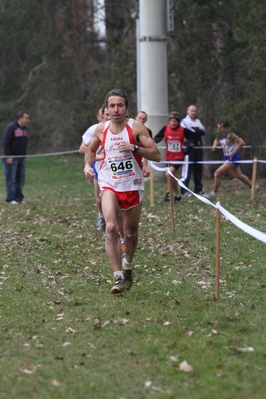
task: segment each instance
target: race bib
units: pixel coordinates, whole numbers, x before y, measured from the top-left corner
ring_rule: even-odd
[[[111,171],[111,176],[113,180],[123,179],[126,178],[131,177],[129,178],[135,177],[136,174],[133,160],[132,155],[128,154],[123,154],[125,155],[121,155],[107,158],[107,164],[109,168]]]
[[[181,145],[180,141],[168,141],[167,146],[168,151],[171,152],[180,152],[181,150]]]

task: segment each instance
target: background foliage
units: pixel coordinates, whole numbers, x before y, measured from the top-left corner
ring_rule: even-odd
[[[138,0],[105,0],[105,15],[106,35],[100,35],[95,24],[99,18],[100,1],[94,0],[2,0],[0,10],[0,39],[2,44],[0,50],[1,59],[0,70],[0,123],[1,131],[14,116],[18,109],[26,108],[32,116],[30,152],[42,152],[49,149],[64,150],[77,148],[82,134],[89,125],[95,122],[95,115],[107,91],[115,86],[126,89],[130,95],[132,116],[136,110],[136,79],[135,20],[138,16]],[[200,118],[208,130],[207,144],[211,144],[217,121],[225,118],[231,121],[232,129],[239,134],[252,146],[265,144],[264,129],[266,122],[264,107],[266,96],[265,51],[265,29],[266,3],[262,1],[186,0],[174,0],[175,31],[168,34],[169,108],[179,110],[183,115],[189,104],[194,103],[198,106]]]

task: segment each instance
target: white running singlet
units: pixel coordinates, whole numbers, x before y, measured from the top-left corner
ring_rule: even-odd
[[[142,173],[142,156],[139,155],[130,151],[126,151],[120,152],[118,149],[119,142],[126,141],[132,144],[140,144],[135,141],[132,130],[134,119],[130,118],[122,132],[115,134],[109,130],[109,125],[104,129],[101,144],[104,149],[104,159],[100,166],[98,181],[101,189],[104,187],[109,187],[118,192],[123,192],[139,190],[144,190],[144,181]]]

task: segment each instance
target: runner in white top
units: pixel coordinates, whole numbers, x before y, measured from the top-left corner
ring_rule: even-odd
[[[106,230],[105,249],[115,277],[115,281],[111,289],[111,293],[120,293],[131,288],[133,282],[132,263],[138,240],[138,228],[141,211],[141,204],[144,188],[143,177],[141,171],[141,159],[144,157],[150,160],[158,162],[161,160],[161,155],[156,145],[150,136],[147,130],[141,122],[127,119],[128,109],[128,100],[127,95],[122,89],[113,89],[107,95],[105,100],[110,116],[110,126],[99,125],[96,129],[94,136],[85,154],[85,164],[84,171],[87,181],[93,181],[94,171],[91,166],[95,159],[97,150],[101,144],[104,149],[104,160],[100,168],[99,177],[99,183],[101,188],[102,208],[106,224]],[[118,216],[122,209],[123,227],[126,251],[121,268],[121,251],[119,239]]]
[[[109,128],[109,122],[107,123],[102,135],[102,140],[101,144],[105,152],[105,157],[103,162],[101,163],[99,173],[99,182],[101,190],[111,189],[117,192],[126,192],[139,190],[141,196],[144,189],[144,182],[142,176],[142,158],[138,153],[134,153],[130,151],[122,152],[119,149],[119,143],[124,142],[137,143],[134,139],[132,131],[132,127],[134,120],[130,118],[127,124],[121,132],[114,135]],[[128,209],[137,205],[142,200],[141,199],[136,202],[125,203],[125,201],[120,201],[121,209]],[[119,194],[116,195],[119,199]]]
[[[105,221],[102,212],[100,192],[98,181],[98,171],[100,162],[103,158],[103,154],[99,150],[96,157],[96,161],[93,165],[95,170],[94,183],[94,194],[96,203],[98,210],[98,215],[96,225],[97,230],[101,231],[105,231]],[[79,150],[79,154],[85,154],[87,148],[90,143],[93,136],[98,123],[89,127],[83,135],[81,144]],[[109,120],[109,112],[104,105],[98,112],[97,116],[97,120],[101,123]]]

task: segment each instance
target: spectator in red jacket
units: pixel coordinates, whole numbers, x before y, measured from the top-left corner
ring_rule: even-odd
[[[180,113],[174,111],[169,114],[169,123],[161,129],[158,133],[154,138],[154,141],[157,143],[165,139],[166,149],[166,160],[169,161],[169,167],[172,174],[176,176],[178,170],[182,164],[174,163],[172,162],[179,161],[184,161],[185,154],[186,150],[186,139],[191,139],[193,136],[193,139],[190,144],[193,145],[193,141],[199,136],[195,133],[187,129],[180,126]],[[172,181],[172,186],[174,194],[174,203],[178,203],[181,199],[181,195],[179,194],[178,187],[176,180]],[[169,191],[167,191],[164,198],[165,203],[170,201],[170,195]],[[168,174],[166,171],[166,177]]]

